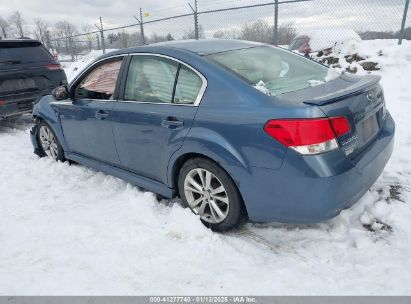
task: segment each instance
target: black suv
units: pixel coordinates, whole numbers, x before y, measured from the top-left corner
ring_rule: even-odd
[[[27,112],[31,112],[33,103],[37,98],[51,93],[54,88],[67,83],[67,79],[64,71],[61,66],[53,57],[45,47],[38,41],[30,39],[18,39],[14,40],[0,40],[0,119],[3,118]]]

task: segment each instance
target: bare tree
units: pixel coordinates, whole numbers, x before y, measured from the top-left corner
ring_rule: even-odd
[[[223,29],[215,32],[213,35],[214,38],[225,39],[237,39],[254,41],[266,43],[272,43],[274,38],[273,26],[266,22],[262,20],[258,20],[250,23],[245,23],[238,29]],[[278,44],[289,44],[293,40],[296,35],[296,30],[292,23],[286,23],[281,25],[278,29],[277,37]]]
[[[257,21],[250,23],[244,23],[241,27],[240,32],[239,39],[246,40],[261,42],[266,43],[271,43],[273,39],[273,33],[272,26],[271,26],[266,22],[262,20],[257,20]]]
[[[67,54],[71,54],[73,61],[76,51],[74,41],[75,40],[71,37],[77,32],[77,28],[74,25],[67,21],[63,20],[64,21],[60,21],[55,24],[55,34],[58,38],[59,39],[63,41],[65,45],[65,53]]]
[[[0,39],[3,38],[7,38],[8,36],[8,30],[10,26],[9,22],[8,22],[4,19],[1,16],[0,19]]]
[[[182,37],[182,39],[195,39],[195,30],[192,28],[191,28],[187,31],[186,31]],[[204,39],[205,37],[204,29],[202,25],[198,25],[198,38],[200,39]]]
[[[11,15],[9,21],[12,26],[13,26],[16,33],[18,37],[22,38],[25,37],[25,21],[23,18],[21,13],[17,10]]]
[[[148,42],[151,43],[155,43],[165,41],[169,41],[174,40],[174,37],[169,33],[165,35],[164,36],[156,33],[154,33],[149,37]]]
[[[213,38],[224,39],[238,39],[238,38],[240,35],[240,31],[237,29],[230,29],[232,30],[222,29],[224,30],[219,30],[215,32],[214,31]]]
[[[277,43],[280,45],[287,45],[291,43],[296,36],[297,34],[297,32],[295,28],[293,23],[287,23],[280,25],[280,27],[278,29],[278,34]]]
[[[121,48],[127,48],[129,45],[129,34],[127,33],[123,30],[122,32],[118,32],[117,35],[117,37],[120,49]]]
[[[39,18],[38,18],[34,20],[34,34],[36,38],[44,44],[46,44],[47,40],[47,36],[48,28],[49,26],[47,22]]]
[[[95,39],[95,35],[93,34],[88,34],[86,35],[88,46],[89,51],[91,52],[92,48],[93,42]],[[88,33],[93,31],[93,27],[89,24],[86,24],[82,26],[81,29],[83,33]]]

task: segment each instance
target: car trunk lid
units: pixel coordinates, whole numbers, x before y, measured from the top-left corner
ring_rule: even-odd
[[[344,74],[342,76],[324,85],[313,87],[303,90],[305,92],[295,92],[287,94],[283,98],[296,100],[297,95],[304,104],[318,106],[327,117],[338,117],[343,116],[347,118],[351,128],[350,132],[342,136],[337,139],[341,148],[349,159],[355,159],[375,138],[383,126],[383,122],[385,118],[385,104],[383,92],[379,84],[380,77],[370,75],[362,77]]]

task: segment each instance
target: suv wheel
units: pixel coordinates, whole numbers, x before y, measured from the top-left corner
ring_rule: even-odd
[[[231,229],[239,225],[245,217],[245,209],[239,192],[235,184],[229,175],[219,166],[210,160],[199,158],[187,160],[181,169],[178,182],[179,193],[185,205],[189,207],[195,214],[197,214],[205,225],[215,231],[223,231]]]

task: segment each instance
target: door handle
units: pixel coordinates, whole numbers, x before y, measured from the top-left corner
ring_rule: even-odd
[[[104,120],[106,118],[110,116],[110,113],[106,111],[102,110],[98,110],[97,112],[96,110],[95,117],[98,119]]]
[[[180,120],[175,117],[171,116],[168,116],[162,120],[161,125],[167,128],[174,129],[181,128],[184,126],[184,122]]]

